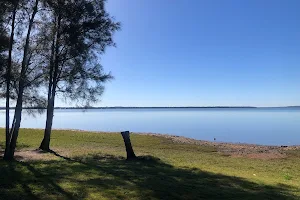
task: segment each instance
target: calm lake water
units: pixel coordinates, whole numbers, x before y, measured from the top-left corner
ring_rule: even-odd
[[[155,133],[160,133],[176,135],[192,138],[213,141],[216,137],[216,141],[276,145],[300,145],[300,109],[226,109],[195,109],[187,109],[106,109],[84,110],[56,110],[55,112],[53,128],[60,129],[77,129],[95,131],[109,131],[118,132],[128,130],[132,132]],[[45,114],[39,115],[33,117],[25,113],[22,120],[22,127],[31,128],[44,128],[45,124]],[[5,110],[0,111],[0,126],[4,128],[5,122]]]

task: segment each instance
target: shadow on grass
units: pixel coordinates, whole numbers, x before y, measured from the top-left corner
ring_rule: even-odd
[[[18,144],[18,147],[17,145],[16,150],[20,150],[25,148],[29,148],[31,146],[24,144],[20,143],[22,144]],[[5,141],[1,141],[3,142],[0,142],[0,151],[4,151],[5,149]]]
[[[277,186],[260,185],[240,178],[205,172],[198,169],[186,169],[176,168],[153,157],[145,157],[131,161],[127,161],[123,158],[106,155],[91,155],[87,157],[68,158],[55,152],[51,153],[64,159],[63,160],[55,161],[15,162],[12,163],[0,162],[0,199],[99,199],[103,198],[108,199],[193,199],[275,199],[295,200],[299,198],[294,196],[289,193],[296,189],[282,184]]]

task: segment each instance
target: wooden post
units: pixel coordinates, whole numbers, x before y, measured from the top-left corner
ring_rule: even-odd
[[[136,156],[133,150],[130,139],[130,132],[128,131],[123,131],[125,132],[121,132],[121,134],[123,138],[125,144],[127,155],[127,160],[134,159],[136,159]]]

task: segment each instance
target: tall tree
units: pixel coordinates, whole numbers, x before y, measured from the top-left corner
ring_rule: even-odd
[[[11,130],[7,136],[6,146],[4,158],[7,160],[11,160],[14,158],[14,154],[16,146],[19,130],[21,122],[22,109],[24,97],[24,89],[28,84],[26,74],[31,61],[30,39],[34,23],[35,18],[38,11],[39,0],[32,1],[24,1],[24,11],[29,15],[29,19],[27,25],[27,32],[25,37],[25,41],[23,48],[22,61],[20,67],[20,74],[17,87],[15,87],[17,95],[16,96],[16,105],[15,110],[14,117]],[[15,1],[13,14],[16,18],[17,9],[19,5],[20,1]],[[12,45],[14,40],[10,39],[10,49],[12,52]],[[10,65],[10,70],[12,67],[12,61],[7,65]],[[24,17],[20,17],[22,22],[24,23]],[[15,26],[12,24],[11,29],[13,30]],[[9,90],[7,94],[9,96]],[[9,83],[7,87],[9,88]],[[14,23],[14,20],[11,21]],[[9,60],[12,58],[8,59]]]
[[[74,1],[54,0],[50,0],[46,3],[51,9],[51,33],[46,37],[51,46],[50,50],[48,74],[48,89],[47,116],[44,137],[39,148],[46,151],[50,151],[50,139],[52,127],[55,101],[56,94],[60,93],[67,99],[83,104],[88,105],[97,101],[101,95],[104,88],[103,83],[113,77],[109,74],[104,73],[102,67],[99,63],[99,56],[105,52],[106,47],[115,45],[112,38],[114,32],[120,28],[120,24],[113,19],[105,10],[105,0],[78,0]]]
[[[10,122],[10,117],[9,113],[10,109],[10,78],[11,74],[12,58],[12,53],[14,38],[15,20],[17,9],[18,2],[16,1],[14,1],[12,7],[13,5],[12,18],[11,33],[9,43],[9,50],[7,67],[6,72],[6,147],[5,152],[4,159],[9,159],[9,157],[7,153],[9,144],[10,142],[10,128],[9,130]]]
[[[9,122],[10,117],[9,113],[10,105],[9,100],[10,102],[10,79],[11,75],[12,59],[12,53],[14,40],[15,24],[18,2],[17,0],[11,2],[5,1],[4,0],[1,4],[1,12],[2,16],[4,16],[6,11],[7,12],[11,13],[11,30],[9,40],[8,53],[8,57],[6,65],[5,82],[6,80],[6,96],[5,94],[6,100],[6,147],[5,152],[4,159],[9,159],[8,155],[6,152],[8,151],[8,147],[10,143],[10,131],[9,126],[10,120]],[[1,25],[3,25],[4,21],[2,17]],[[3,36],[1,40],[5,39]],[[4,65],[4,61],[2,64]]]

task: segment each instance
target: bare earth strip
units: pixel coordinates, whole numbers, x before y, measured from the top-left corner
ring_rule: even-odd
[[[266,159],[285,158],[287,155],[287,151],[296,150],[300,150],[300,146],[299,145],[295,146],[277,146],[259,145],[253,144],[235,143],[213,142],[201,140],[197,140],[180,136],[167,135],[163,134],[152,134],[150,133],[146,135],[164,137],[170,139],[174,142],[176,143],[191,144],[208,146],[212,146],[216,148],[219,152],[225,155],[236,157],[246,157],[251,158]]]

